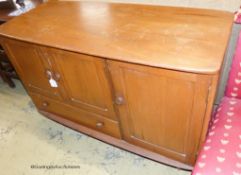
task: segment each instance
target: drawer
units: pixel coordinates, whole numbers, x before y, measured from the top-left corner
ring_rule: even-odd
[[[120,138],[120,134],[119,125],[117,121],[114,121],[106,118],[94,113],[90,112],[74,107],[59,102],[46,97],[41,96],[36,94],[30,93],[30,97],[31,96],[33,101],[39,110],[41,110],[55,114],[66,119],[77,123],[86,126],[95,130],[99,131],[117,138]]]

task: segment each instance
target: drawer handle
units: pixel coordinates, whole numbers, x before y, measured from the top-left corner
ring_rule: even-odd
[[[43,102],[42,105],[44,107],[48,107],[49,106],[48,102]]]
[[[105,124],[101,122],[97,122],[99,123],[96,123],[96,127],[98,128],[102,128],[104,125]]]
[[[122,96],[117,96],[115,100],[115,103],[118,105],[123,105],[125,100],[124,99]]]

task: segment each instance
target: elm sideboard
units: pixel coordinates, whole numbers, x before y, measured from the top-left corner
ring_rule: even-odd
[[[27,13],[13,19],[0,27],[0,41],[21,79],[26,89],[40,113],[60,123],[98,139],[148,158],[180,168],[190,169],[195,162],[198,151],[204,140],[210,118],[224,56],[232,26],[233,15],[227,12],[210,10],[142,5],[110,3],[84,2],[62,2],[48,2]]]

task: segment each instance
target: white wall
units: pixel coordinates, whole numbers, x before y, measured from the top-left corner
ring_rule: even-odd
[[[87,1],[96,1],[115,2],[133,3],[152,4],[160,5],[175,6],[193,7],[200,8],[204,8],[213,9],[224,10],[234,12],[239,8],[241,4],[241,0],[84,0]]]

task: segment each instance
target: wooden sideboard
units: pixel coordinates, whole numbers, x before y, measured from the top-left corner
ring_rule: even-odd
[[[166,164],[189,170],[195,162],[196,156],[206,134],[214,100],[220,72],[232,25],[233,15],[227,12],[198,9],[140,5],[82,2],[63,2],[51,2],[41,5],[37,8],[8,22],[0,27],[0,41],[6,51],[37,108],[44,115],[58,122],[103,141]]]
[[[27,7],[25,4],[23,0],[17,0],[16,2],[12,0],[9,0],[5,1],[0,1],[0,25],[14,18],[13,13],[16,13],[15,15],[19,14],[17,13],[16,12],[20,10],[20,9],[17,9],[17,4],[21,6],[21,13],[22,12],[30,9],[29,7],[33,8],[42,3],[42,0],[28,0]],[[18,78],[18,77],[12,65],[6,55],[3,48],[2,48],[0,44],[0,79],[1,79],[5,82],[11,87],[14,88],[15,86],[14,82],[13,82],[12,78]]]

